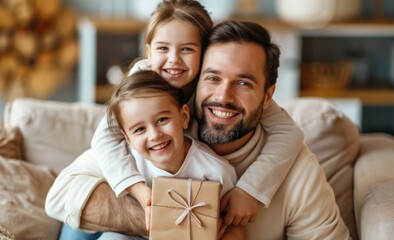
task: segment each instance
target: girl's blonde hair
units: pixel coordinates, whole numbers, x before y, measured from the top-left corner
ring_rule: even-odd
[[[156,32],[159,25],[170,21],[176,19],[185,21],[191,23],[197,29],[201,42],[203,51],[206,45],[206,41],[210,33],[213,28],[213,23],[211,18],[209,14],[204,7],[198,1],[194,0],[164,0],[159,3],[156,9],[152,14],[146,28],[144,42],[145,46],[150,44]]]
[[[107,103],[107,119],[108,125],[110,129],[116,129],[115,120],[123,131],[123,124],[121,120],[120,113],[120,103],[131,99],[140,98],[145,98],[154,96],[162,94],[167,94],[180,109],[184,103],[184,96],[181,90],[172,86],[162,77],[154,71],[150,70],[141,70],[143,71],[138,71],[131,75],[125,77],[114,93],[111,98]]]

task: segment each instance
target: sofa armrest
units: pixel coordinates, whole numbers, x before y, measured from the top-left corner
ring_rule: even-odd
[[[22,158],[30,163],[48,166],[55,170],[59,171],[76,159],[77,156],[90,147],[90,141],[98,124],[104,115],[106,108],[102,105],[71,103],[21,98],[7,103],[4,115],[4,124],[6,128],[18,127],[23,137],[23,141]]]
[[[394,168],[394,137],[386,134],[363,134],[361,138],[360,154],[355,165],[354,174],[354,195],[355,215],[360,239],[391,239],[394,234],[394,176],[393,172]]]

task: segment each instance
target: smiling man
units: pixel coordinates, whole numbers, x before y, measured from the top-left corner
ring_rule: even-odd
[[[195,105],[196,118],[199,126],[198,137],[230,162],[236,169],[237,174],[240,179],[237,185],[245,181],[253,181],[254,176],[257,180],[261,170],[257,168],[249,174],[243,174],[250,165],[257,159],[259,151],[265,146],[266,135],[259,120],[263,112],[271,102],[275,87],[279,62],[279,51],[266,30],[256,23],[228,21],[216,26],[209,40],[208,47],[204,55],[200,78],[198,84]],[[333,190],[326,180],[325,175],[314,155],[304,146],[268,207],[262,206],[255,222],[247,225],[247,239],[349,239],[349,233],[341,217],[335,201]]]
[[[260,121],[264,108],[267,108],[274,92],[275,85],[273,83],[268,89],[264,89],[265,81],[265,73],[264,71],[266,59],[264,49],[255,43],[250,42],[240,43],[230,43],[224,44],[216,44],[208,48],[204,58],[201,76],[198,85],[196,98],[197,120],[199,124],[199,136],[201,140],[207,143],[219,154],[226,154],[233,149],[236,149],[245,144],[252,134],[254,129]]]

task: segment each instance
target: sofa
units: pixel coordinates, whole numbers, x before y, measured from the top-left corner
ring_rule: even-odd
[[[0,132],[0,239],[57,239],[61,223],[45,215],[44,206],[46,194],[59,172],[85,150],[90,147],[90,141],[95,129],[105,112],[105,106],[94,104],[70,103],[20,98],[7,103],[4,112],[3,127]],[[360,134],[358,128],[332,103],[327,100],[316,98],[298,98],[282,105],[305,132],[305,142],[317,157],[326,174],[327,179],[333,188],[341,214],[351,233],[353,239],[394,239],[394,137],[383,133]]]

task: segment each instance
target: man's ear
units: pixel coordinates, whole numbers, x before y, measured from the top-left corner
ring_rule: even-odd
[[[266,91],[263,105],[263,109],[265,110],[269,107],[272,100],[273,95],[275,91],[276,85],[275,83],[274,85],[273,85],[266,90],[268,91]]]
[[[183,104],[181,111],[182,125],[184,127],[182,128],[186,130],[188,128],[190,119],[190,110],[187,104]]]

